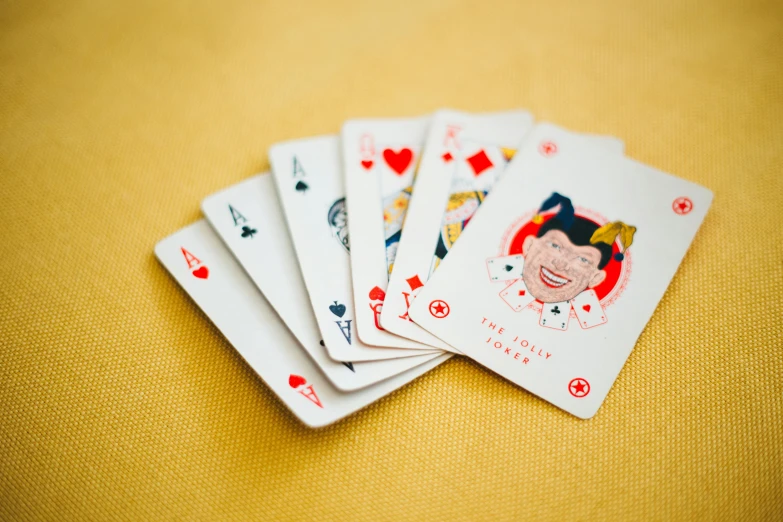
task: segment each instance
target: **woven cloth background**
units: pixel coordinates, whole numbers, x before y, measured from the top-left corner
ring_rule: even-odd
[[[350,520],[779,519],[783,516],[783,138],[783,3],[774,1],[682,0],[577,2],[420,0],[408,2],[177,1],[49,2],[0,2],[0,439],[0,518],[7,520],[169,519]],[[266,149],[276,141],[336,131],[347,117],[419,115],[443,106],[482,111],[519,107],[575,130],[617,135],[626,141],[628,155],[711,188],[717,197],[703,228],[599,414],[591,421],[579,421],[462,358],[456,358],[383,400],[333,427],[314,432],[297,423],[153,259],[154,242],[198,218],[201,198],[268,167]]]

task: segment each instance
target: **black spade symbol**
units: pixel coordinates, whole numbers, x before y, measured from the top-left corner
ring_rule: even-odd
[[[295,186],[295,190],[304,193],[309,189],[309,186],[304,182],[300,180],[300,181],[297,182]]]
[[[334,300],[334,304],[329,306],[330,311],[335,315],[341,318],[342,318],[346,311],[346,307],[342,304],[338,304],[338,302]]]
[[[513,268],[513,266],[511,265],[505,265],[505,271],[510,272]]]

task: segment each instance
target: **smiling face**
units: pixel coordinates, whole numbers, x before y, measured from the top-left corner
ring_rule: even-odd
[[[572,299],[584,290],[599,285],[607,275],[600,267],[602,256],[600,249],[590,245],[578,246],[573,244],[567,235],[561,230],[554,229],[548,231],[540,237],[528,236],[523,242],[523,252],[525,259],[523,274],[524,283],[531,294],[543,303],[563,302]]]

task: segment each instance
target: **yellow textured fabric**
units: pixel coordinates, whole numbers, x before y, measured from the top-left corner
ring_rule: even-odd
[[[774,1],[684,0],[574,2],[517,0],[503,3],[433,0],[409,2],[179,1],[26,1],[0,4],[0,408],[0,519],[165,519],[354,520],[779,519],[783,511],[783,4]],[[596,418],[581,422],[463,358],[456,358],[383,400],[330,428],[310,431],[292,417],[160,267],[151,253],[156,241],[198,218],[201,198],[268,167],[266,150],[275,141],[337,131],[347,117],[419,115],[443,106],[479,111],[521,107],[575,130],[617,135],[626,141],[628,155],[713,189],[716,201],[673,282]]]

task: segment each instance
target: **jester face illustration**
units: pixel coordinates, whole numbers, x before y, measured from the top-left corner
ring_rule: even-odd
[[[624,248],[630,247],[636,229],[621,222],[609,223],[601,227],[589,220],[575,215],[570,199],[556,193],[544,202],[539,212],[559,206],[558,213],[544,222],[540,214],[533,219],[543,223],[536,234],[526,237],[523,243],[524,267],[522,276],[526,287],[535,298],[545,303],[557,303],[571,300],[585,290],[599,285],[606,277],[605,267],[612,259],[612,246],[619,234]],[[623,253],[617,253],[614,259],[619,262],[623,260]]]

